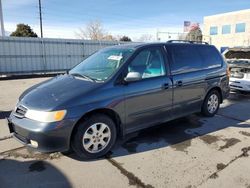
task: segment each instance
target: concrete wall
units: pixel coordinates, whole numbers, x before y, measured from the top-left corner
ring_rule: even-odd
[[[210,40],[213,45],[220,49],[221,47],[225,47],[246,46],[250,46],[250,9],[246,10],[244,10],[240,11],[232,12],[210,16],[208,16],[204,17],[204,35],[210,35]],[[245,23],[246,25],[246,31],[243,33],[237,33],[235,32],[235,28],[237,23]],[[222,26],[224,25],[231,25],[231,33],[229,34],[222,34]],[[217,26],[218,28],[218,34],[216,35],[211,35],[210,34],[210,27]]]
[[[0,75],[5,75],[12,74],[10,75],[23,74],[48,73],[55,72],[61,72],[67,70],[71,68],[99,49],[109,46],[120,44],[122,42],[112,41],[97,41],[85,40],[63,39],[46,39],[34,38],[12,37],[0,37]]]

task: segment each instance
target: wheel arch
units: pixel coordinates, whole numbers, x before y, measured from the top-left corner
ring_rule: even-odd
[[[220,103],[224,102],[223,101],[223,97],[221,88],[217,86],[216,86],[214,87],[213,87],[208,90],[204,99],[206,98],[209,93],[213,90],[219,91],[218,92],[220,96]]]
[[[73,131],[72,129],[69,142],[69,146],[70,146],[74,133],[75,135],[76,130],[79,125],[80,122],[83,121],[92,116],[95,114],[103,114],[111,118],[114,122],[116,126],[117,130],[117,136],[121,135],[122,137],[123,135],[123,130],[122,126],[121,119],[118,113],[111,109],[105,108],[102,108],[98,109],[92,110],[86,113],[79,119],[77,121],[74,126]]]

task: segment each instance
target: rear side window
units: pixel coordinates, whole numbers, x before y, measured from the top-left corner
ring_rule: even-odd
[[[204,45],[205,46],[199,47],[197,49],[198,51],[201,56],[203,61],[202,66],[204,69],[209,68],[221,67],[222,65],[222,59],[219,53],[216,49],[216,48],[212,46],[208,46]]]
[[[202,59],[195,47],[196,46],[186,45],[177,45],[172,47],[171,48],[171,52],[173,60],[171,67],[172,73],[176,73],[174,74],[189,72],[200,70],[202,67]]]
[[[177,74],[190,72],[219,67],[223,66],[222,65],[222,59],[219,53],[216,49],[215,47],[206,45],[196,45],[198,46],[192,45],[183,45],[177,46],[179,45],[171,47],[171,52],[173,61],[171,64],[171,70],[173,74]]]

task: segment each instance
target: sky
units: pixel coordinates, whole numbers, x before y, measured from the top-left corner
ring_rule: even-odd
[[[94,20],[100,20],[106,32],[113,35],[126,35],[135,40],[144,35],[149,35],[156,36],[156,31],[171,32],[183,32],[183,22],[186,21],[198,22],[202,26],[204,16],[233,11],[250,8],[250,0],[175,0],[171,1],[167,0],[70,0],[41,0],[42,4],[42,11],[44,30],[44,37],[51,38],[78,38],[79,28],[84,28],[87,23]],[[30,25],[37,34],[40,35],[39,26],[39,19],[38,0],[2,0],[3,12],[6,32],[9,33],[15,30],[17,23],[24,23]]]

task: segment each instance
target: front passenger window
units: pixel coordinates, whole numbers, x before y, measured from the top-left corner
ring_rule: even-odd
[[[160,49],[154,48],[156,49],[149,49],[141,51],[134,59],[130,64],[128,67],[128,72],[137,72],[141,74],[142,78],[143,79],[147,78],[156,77],[160,76],[165,75],[164,60],[162,53]]]

